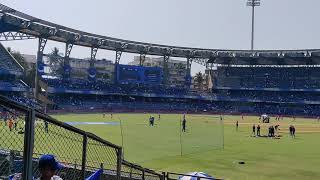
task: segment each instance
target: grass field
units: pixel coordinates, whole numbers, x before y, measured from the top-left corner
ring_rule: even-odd
[[[320,123],[313,119],[298,119],[286,118],[278,123],[272,117],[271,124],[280,124],[280,139],[260,138],[250,136],[252,124],[259,124],[258,117],[247,117],[243,120],[238,116],[224,116],[223,125],[218,116],[187,115],[187,133],[180,133],[180,122],[183,115],[173,114],[162,114],[159,122],[155,113],[156,123],[155,127],[149,127],[148,122],[149,114],[114,114],[112,120],[108,113],[104,119],[101,114],[67,114],[53,116],[59,120],[67,122],[121,122],[121,125],[74,125],[84,130],[91,132],[113,143],[123,146],[125,159],[156,170],[185,173],[195,171],[203,171],[220,178],[236,180],[256,180],[273,179],[278,180],[289,179],[293,180],[308,179],[312,180],[320,179]],[[82,141],[77,135],[67,140],[62,140],[59,144],[51,144],[53,139],[60,140],[60,136],[52,136],[49,125],[49,134],[43,133],[35,140],[35,149],[44,152],[50,152],[52,145],[56,146],[57,153],[73,158],[81,156]],[[0,128],[1,133],[0,142],[4,142],[1,146],[13,146],[17,149],[23,149],[23,138],[15,132],[11,132],[6,128]],[[296,139],[289,138],[288,128],[292,123],[296,128]],[[262,130],[261,134],[265,135],[268,124],[262,124]],[[236,132],[235,123],[238,119],[240,129]],[[243,165],[238,164],[239,161],[245,161]],[[44,128],[41,124],[35,128]],[[65,135],[72,136],[72,134],[65,132]],[[89,158],[94,159],[97,155],[93,155]],[[45,140],[51,138],[51,142]],[[62,151],[67,148],[70,151]],[[49,144],[43,144],[44,141]]]
[[[252,123],[258,124],[258,117],[247,117],[242,121],[240,117],[236,116],[224,116],[224,132],[219,131],[222,129],[218,117],[210,116],[188,116],[187,133],[182,134],[183,148],[183,155],[180,157],[180,139],[179,135],[181,115],[162,115],[160,120],[154,128],[148,127],[147,121],[149,114],[118,114],[113,116],[112,120],[108,114],[103,119],[101,114],[70,114],[65,115],[54,116],[58,119],[64,121],[92,121],[96,122],[103,121],[117,121],[121,120],[123,128],[123,143],[125,150],[125,158],[131,161],[137,162],[144,166],[163,171],[171,171],[184,173],[194,171],[203,171],[218,177],[229,179],[239,180],[252,179],[252,180],[275,179],[281,180],[286,179],[320,179],[320,144],[319,140],[320,136],[320,124],[311,119],[301,119],[297,118],[294,122],[291,118],[286,118],[280,122],[280,134],[283,136],[279,139],[260,138],[250,137]],[[112,142],[120,145],[122,144],[120,126],[96,125],[79,125],[77,127],[94,133]],[[292,139],[288,134],[288,127],[291,123],[296,126],[296,138]],[[235,131],[235,121],[239,119],[239,130]],[[224,133],[224,148],[222,149],[222,144],[221,133]],[[262,125],[262,134],[266,134],[266,125]],[[237,164],[240,161],[245,161],[244,165]],[[274,117],[270,123],[275,124]],[[194,144],[198,146],[191,146]]]
[[[183,154],[184,155],[202,151],[206,151],[214,149],[222,149],[223,144],[223,125],[219,117],[207,116],[199,116],[191,115],[187,116],[187,133],[180,133],[181,126],[180,126],[182,115],[175,115],[167,114],[161,115],[161,119],[158,121],[158,115],[154,115],[155,119],[155,126],[150,128],[148,120],[151,114],[115,114],[111,120],[110,114],[103,118],[101,114],[90,114],[70,115],[66,115],[56,116],[56,118],[66,122],[115,122],[120,124],[118,125],[74,125],[77,127],[96,134],[97,135],[115,144],[122,146],[124,149],[125,158],[133,162],[141,164],[146,162],[165,157],[172,157]]]

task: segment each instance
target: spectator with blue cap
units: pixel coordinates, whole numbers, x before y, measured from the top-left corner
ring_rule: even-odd
[[[38,166],[40,173],[40,177],[36,180],[61,180],[63,179],[55,175],[57,170],[61,170],[63,167],[55,158],[55,156],[50,154],[44,154],[46,155],[42,155],[39,159]],[[21,173],[17,173],[10,176],[9,175],[9,180],[19,180],[23,179]],[[35,179],[34,177],[33,179]]]
[[[38,167],[39,167],[40,175],[41,173],[40,178],[37,179],[40,180],[62,180],[59,176],[55,176],[57,170],[61,170],[63,167],[55,158],[55,156],[50,154],[45,154],[40,157]]]

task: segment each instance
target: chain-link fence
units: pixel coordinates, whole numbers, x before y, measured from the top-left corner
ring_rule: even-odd
[[[7,177],[7,175],[14,173],[18,171],[22,172],[22,165],[25,147],[24,144],[25,137],[24,128],[28,112],[24,107],[17,105],[7,104],[5,100],[0,100],[0,179]]]
[[[38,160],[41,155],[46,154],[53,154],[64,167],[56,173],[63,179],[84,179],[100,169],[104,169],[100,179],[142,179],[159,180],[163,178],[162,174],[159,174],[151,170],[143,168],[134,164],[126,162],[122,158],[122,148],[98,137],[93,134],[84,131],[67,124],[58,121],[42,113],[9,100],[4,97],[0,96],[0,179],[8,179],[9,176],[15,174],[21,174],[26,180],[39,177],[40,173],[38,167]]]

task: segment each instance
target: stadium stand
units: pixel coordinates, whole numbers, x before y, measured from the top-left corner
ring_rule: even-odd
[[[267,112],[271,114],[297,115],[310,116],[318,116],[319,112],[318,108],[320,103],[319,95],[320,84],[319,73],[320,67],[317,65],[303,65],[304,63],[302,60],[301,65],[273,65],[269,66],[255,65],[244,65],[222,66],[218,67],[216,73],[217,74],[213,79],[216,87],[213,91],[219,101],[232,102],[240,106],[233,111],[244,113],[262,113]],[[286,63],[283,59],[282,63]]]
[[[25,93],[21,92],[0,92],[1,94],[18,103],[20,103],[24,105],[33,107],[37,109],[41,110],[42,108],[41,104],[38,103],[38,101]]]
[[[151,85],[123,84],[112,84],[100,81],[93,81],[95,82],[84,80],[78,79],[70,80],[72,81],[67,81],[56,79],[47,79],[48,84],[52,89],[52,91],[61,92],[68,90],[99,91],[104,91],[107,93],[118,93],[125,94],[148,93],[154,93],[160,95],[183,95],[188,93],[186,89],[182,88],[174,88],[158,85]]]
[[[1,88],[5,87],[10,88],[20,88],[24,89],[26,86],[26,85],[19,81],[12,81],[14,82],[0,80],[0,84]]]
[[[14,58],[0,42],[0,95],[4,95],[17,102],[29,106],[35,107],[41,110],[41,106],[37,103],[38,102],[29,96],[30,91],[30,87],[24,82],[22,81],[24,73],[24,69],[23,68]]]
[[[23,68],[12,56],[2,44],[0,42],[0,74],[13,74],[17,76],[19,76],[23,75]]]
[[[218,67],[218,82],[217,87],[248,88],[277,88],[289,90],[290,89],[320,89],[320,82],[319,73],[320,67]]]
[[[319,91],[320,87],[320,68],[316,65],[303,65],[306,63],[301,62],[302,65],[244,65],[219,66],[212,76],[213,84],[212,92],[197,92],[185,87],[173,87],[162,85],[164,84],[130,82],[126,83],[115,83],[107,81],[97,80],[92,81],[85,78],[70,78],[66,79],[60,78],[42,78],[42,80],[47,87],[50,104],[48,109],[52,112],[71,111],[86,111],[89,109],[92,111],[133,111],[138,112],[151,111],[176,112],[235,113],[261,114],[260,113],[291,115],[316,116],[320,115],[320,95]],[[1,58],[0,69],[7,74],[0,77],[0,89],[1,93],[16,101],[39,108],[41,106],[36,101],[26,97],[30,89],[18,78],[17,73],[9,73],[14,71],[20,74],[22,70],[11,55],[10,55],[2,45],[0,51]],[[264,62],[263,57],[260,62]]]
[[[223,100],[238,99],[244,101],[266,102],[290,103],[302,103],[309,104],[316,103],[320,101],[319,94],[316,92],[310,92],[306,93],[305,91],[268,91],[246,90],[248,91],[242,90],[215,90],[216,94],[219,94],[219,99]]]

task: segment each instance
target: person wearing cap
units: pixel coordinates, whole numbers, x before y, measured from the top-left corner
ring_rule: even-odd
[[[63,167],[55,158],[55,156],[50,154],[45,154],[40,157],[38,166],[40,173],[40,177],[36,180],[62,180],[60,177],[55,175],[57,170],[61,170]]]

